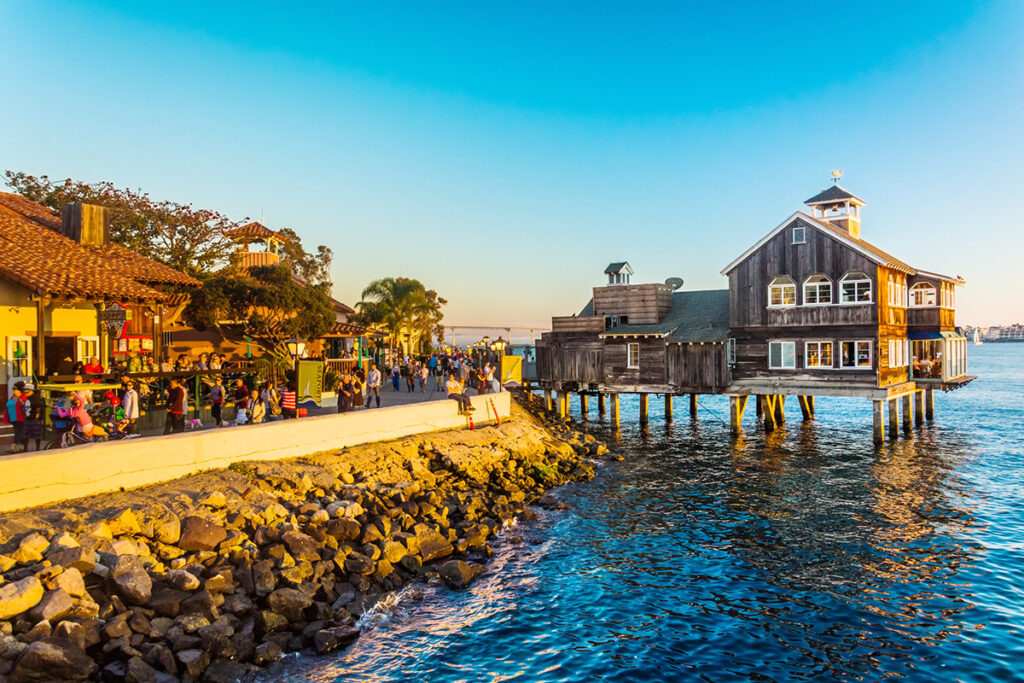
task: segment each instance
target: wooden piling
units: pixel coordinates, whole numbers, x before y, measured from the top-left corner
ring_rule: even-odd
[[[584,419],[588,419],[589,407],[589,398],[587,394],[581,393],[580,392],[579,396],[581,415]]]
[[[897,438],[899,427],[899,412],[898,399],[891,399],[886,401],[888,405],[888,414],[890,438],[893,439]]]
[[[885,428],[883,418],[883,400],[873,400],[873,441],[876,446],[884,444]]]
[[[798,395],[798,401],[804,422],[813,419],[813,414],[810,402],[810,397],[802,395]]]
[[[924,390],[915,390],[913,397],[914,401],[914,425],[919,428],[923,426],[924,418],[923,402],[924,400]]]
[[[730,397],[730,425],[732,434],[738,434],[741,430],[741,425],[742,419],[747,403],[749,397],[744,395]]]
[[[604,416],[606,413],[606,401],[604,393],[598,393],[598,412],[600,416]]]
[[[620,410],[619,393],[610,394],[611,404],[611,421],[614,427],[618,429],[620,422]]]
[[[544,397],[546,409],[548,412],[552,412],[553,408],[552,391],[549,389],[544,389]]]
[[[775,396],[775,402],[774,406],[775,412],[775,421],[778,426],[782,426],[785,422],[785,395],[780,394]]]
[[[903,432],[906,434],[910,434],[912,430],[913,416],[913,406],[910,393],[901,397],[903,418]]]
[[[649,400],[649,395],[645,393],[641,393],[639,396],[640,407],[639,416],[639,421],[641,425],[646,425],[648,422]]]
[[[673,394],[665,394],[664,398],[665,406],[664,405],[665,421],[669,423],[673,422]]]
[[[689,410],[691,419],[696,419],[698,414],[698,394],[689,394]]]
[[[763,419],[764,412],[763,397],[762,395],[755,395],[755,415],[757,420],[760,421]]]
[[[776,403],[778,396],[772,395],[766,395],[763,397],[764,405],[764,414],[763,412],[765,430],[771,432],[778,426],[777,419]]]
[[[934,418],[934,390],[930,388],[925,390],[925,416],[928,421],[932,421]]]
[[[564,419],[567,417],[569,408],[568,392],[560,391],[557,396],[558,412],[559,419]]]

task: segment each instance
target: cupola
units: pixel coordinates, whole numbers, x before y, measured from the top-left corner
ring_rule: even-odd
[[[630,276],[634,273],[628,262],[615,262],[608,265],[604,272],[608,277],[608,285],[614,285],[629,284]]]
[[[810,207],[814,218],[830,223],[846,231],[851,237],[860,238],[860,210],[864,205],[863,201],[838,184],[841,172],[833,171],[833,185],[832,185],[806,201],[805,204]]]

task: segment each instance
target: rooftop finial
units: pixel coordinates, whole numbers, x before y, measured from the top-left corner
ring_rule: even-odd
[[[839,179],[842,177],[842,170],[832,170],[831,175],[833,184],[838,184]]]

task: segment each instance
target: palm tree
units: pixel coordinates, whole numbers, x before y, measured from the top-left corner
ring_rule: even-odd
[[[357,305],[361,317],[365,322],[383,327],[387,334],[387,339],[391,353],[399,345],[403,333],[410,335],[410,349],[420,349],[424,340],[430,340],[438,329],[443,333],[440,323],[443,316],[440,308],[448,302],[432,290],[427,290],[418,280],[401,277],[385,277],[371,282],[362,292],[362,299]]]

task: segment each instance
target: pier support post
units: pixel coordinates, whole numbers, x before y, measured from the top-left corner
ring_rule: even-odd
[[[806,403],[812,420],[814,419],[816,414],[815,403],[815,398],[813,395],[805,396]]]
[[[763,397],[762,395],[755,395],[755,415],[757,420],[759,421],[763,419],[764,412]]]
[[[730,425],[732,434],[738,434],[741,430],[741,425],[742,419],[747,403],[749,397],[744,395],[730,397]]]
[[[885,428],[883,418],[883,413],[884,405],[882,400],[873,400],[873,441],[876,446],[883,445],[885,436]]]
[[[620,422],[620,410],[619,393],[610,394],[611,406],[611,421],[616,430],[619,428]]]
[[[932,421],[934,418],[934,390],[930,388],[925,390],[925,416],[928,421]]]
[[[912,433],[913,411],[912,397],[909,393],[901,397],[903,418],[903,433],[908,434]]]
[[[689,410],[691,419],[696,419],[698,412],[698,394],[689,394]]]
[[[923,426],[924,418],[923,402],[924,398],[924,390],[915,390],[914,395],[914,425],[919,428]]]
[[[560,391],[557,398],[558,410],[558,414],[559,418],[564,420],[567,417],[569,408],[568,392]]]
[[[899,429],[899,414],[898,399],[891,399],[885,402],[888,403],[888,416],[890,436],[891,440],[897,437]]]
[[[764,411],[763,413],[765,430],[769,432],[773,431],[778,425],[776,418],[777,413],[776,408],[776,402],[779,396],[771,395],[764,395],[763,400]]]
[[[606,413],[606,398],[604,393],[598,393],[598,412],[600,416],[604,416]]]
[[[664,399],[665,404],[664,408],[665,418],[666,423],[670,423],[673,422],[673,394],[665,394]]]
[[[786,396],[781,394],[775,396],[775,421],[778,426],[782,426],[785,422],[785,400]]]
[[[647,425],[648,421],[649,395],[645,393],[640,393],[639,398],[640,407],[639,414],[639,421],[641,425]]]
[[[584,420],[588,418],[589,408],[589,398],[587,394],[581,393],[579,395],[581,414]]]
[[[799,395],[798,400],[803,419],[806,421],[812,420],[814,417],[813,396]]]
[[[544,389],[544,397],[546,409],[548,412],[552,412],[553,408],[552,391],[549,389]]]

